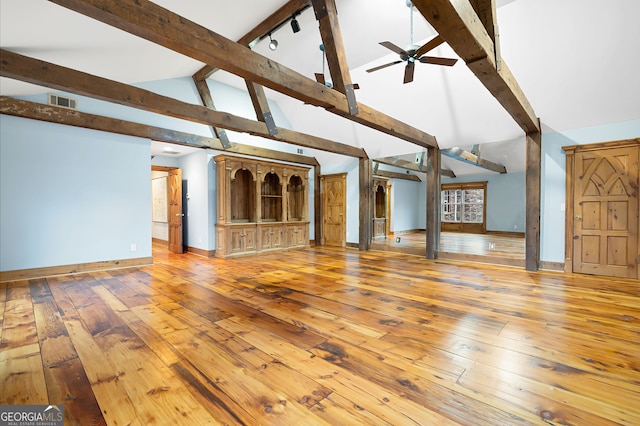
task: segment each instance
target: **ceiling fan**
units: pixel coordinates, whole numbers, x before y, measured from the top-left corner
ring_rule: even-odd
[[[403,84],[405,84],[413,81],[416,61],[424,63],[447,66],[453,66],[457,61],[457,59],[444,58],[424,55],[444,42],[444,40],[439,35],[423,45],[422,46],[413,44],[413,5],[411,1],[407,0],[406,3],[410,10],[410,44],[405,50],[388,41],[384,41],[379,43],[381,45],[400,55],[400,59],[389,63],[365,70],[370,73],[399,63],[406,62]]]

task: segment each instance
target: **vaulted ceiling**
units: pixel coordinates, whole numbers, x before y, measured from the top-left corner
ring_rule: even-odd
[[[544,131],[561,131],[640,118],[640,28],[637,24],[640,8],[638,0],[612,0],[604,5],[593,0],[497,0],[497,19],[501,55],[541,122]],[[481,146],[481,157],[506,166],[508,171],[524,170],[524,130],[461,60],[452,68],[417,63],[413,83],[403,84],[404,63],[371,73],[364,70],[398,59],[397,55],[377,43],[386,40],[404,48],[410,42],[410,10],[403,0],[336,0],[340,30],[351,80],[361,87],[354,93],[358,102],[436,138],[440,148]],[[192,75],[203,67],[203,63],[45,0],[3,0],[0,4],[0,42],[2,49],[128,84]],[[293,130],[364,149],[370,158],[406,155],[408,159],[425,148],[400,138],[366,126],[267,88],[267,97],[283,111]],[[155,0],[156,4],[168,9],[233,41],[239,40],[287,2],[283,0],[240,1],[206,0]],[[296,17],[302,30],[294,34],[288,22],[270,34],[280,43],[276,51],[268,50],[268,38],[253,45],[253,51],[311,79],[323,69],[322,40],[313,8],[309,8]],[[416,2],[413,18],[413,39],[419,45],[437,34],[420,12],[429,1]],[[0,79],[0,95],[18,96],[51,91],[4,77]],[[210,78],[246,90],[245,80],[228,72],[218,71]],[[445,158],[442,165],[459,175],[479,172],[478,168]],[[459,57],[447,42],[429,54],[453,58]],[[311,149],[321,163],[341,160],[341,156]],[[230,138],[251,145],[253,136],[230,132]],[[212,94],[219,110],[225,111],[225,99],[216,99],[215,89]]]

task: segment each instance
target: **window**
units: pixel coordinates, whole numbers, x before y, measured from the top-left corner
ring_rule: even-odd
[[[445,184],[441,185],[441,198],[442,208],[441,215],[442,231],[448,231],[483,233],[486,231],[485,209],[486,189],[486,182],[471,182],[469,183]]]

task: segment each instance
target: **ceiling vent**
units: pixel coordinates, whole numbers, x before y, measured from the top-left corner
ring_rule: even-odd
[[[70,98],[68,97],[50,94],[48,96],[48,104],[70,109],[77,110],[77,99]]]

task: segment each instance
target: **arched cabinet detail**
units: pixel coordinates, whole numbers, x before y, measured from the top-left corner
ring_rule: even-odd
[[[281,164],[225,155],[215,156],[216,173],[218,220],[216,226],[216,257],[231,257],[285,249],[309,247],[308,194],[308,175],[309,169],[286,164]]]
[[[372,186],[373,190],[373,199],[374,203],[373,214],[373,237],[378,239],[387,237],[388,221],[389,190],[388,185],[388,180],[380,177],[374,177]]]

